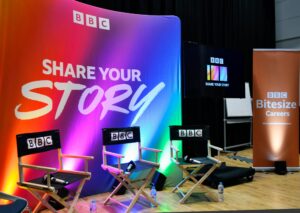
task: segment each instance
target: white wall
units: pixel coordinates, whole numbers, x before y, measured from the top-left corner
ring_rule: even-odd
[[[293,48],[300,49],[300,0],[275,0],[275,16],[276,24],[275,22],[276,30],[276,47],[279,48]]]

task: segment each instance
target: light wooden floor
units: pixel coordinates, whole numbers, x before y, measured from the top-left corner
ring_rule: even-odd
[[[204,186],[199,188],[195,194],[189,198],[187,204],[180,204],[179,201],[180,198],[178,194],[171,192],[172,188],[168,188],[158,192],[157,199],[160,205],[156,208],[150,208],[149,204],[145,202],[140,203],[135,206],[132,212],[180,212],[203,211],[236,210],[250,210],[273,209],[300,209],[300,172],[289,173],[286,175],[277,175],[272,172],[267,173],[263,172],[255,172],[254,181],[224,188],[225,201],[221,203],[216,201],[217,199],[217,190]],[[124,212],[125,208],[113,203],[104,207],[103,202],[109,193],[105,193],[84,198],[81,198],[76,208],[79,213],[89,212],[89,202],[93,199],[95,199],[97,203],[97,212],[101,213]],[[250,167],[252,164],[230,159],[223,155],[221,158],[228,165]],[[239,151],[236,155],[252,158],[252,149],[246,149],[248,150]],[[128,205],[129,193],[118,197]],[[59,212],[67,212],[63,210]],[[189,182],[185,184],[188,186]]]

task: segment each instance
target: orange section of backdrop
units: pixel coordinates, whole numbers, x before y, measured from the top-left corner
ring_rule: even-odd
[[[253,55],[253,167],[274,167],[274,161],[286,161],[288,167],[299,167],[299,157],[298,153],[299,147],[299,110],[298,106],[299,100],[299,79],[300,51],[273,50],[254,50]]]

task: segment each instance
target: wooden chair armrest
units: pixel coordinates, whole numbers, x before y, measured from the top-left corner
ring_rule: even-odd
[[[87,173],[88,171],[88,160],[92,160],[95,158],[92,156],[76,155],[66,154],[62,154],[61,152],[60,159],[61,157],[60,162],[60,170],[63,170],[63,160],[61,159],[66,158],[82,159],[84,162],[84,171],[82,172]]]
[[[223,151],[223,148],[218,147],[210,144],[209,147],[214,149],[218,151]]]
[[[58,169],[51,167],[41,166],[29,164],[25,164],[23,163],[19,165],[22,166],[20,167],[34,169],[39,170],[43,170],[47,172],[54,172],[58,171]]]
[[[107,151],[103,151],[104,154],[107,155],[113,156],[119,158],[124,158],[125,156],[124,155],[111,152]]]
[[[79,155],[74,155],[66,154],[62,154],[61,157],[66,158],[77,158],[89,160],[93,160],[95,158],[93,156],[89,156]]]
[[[141,147],[142,150],[152,151],[153,152],[158,152],[156,153],[161,152],[163,151],[159,149],[150,148],[146,147]]]
[[[72,174],[76,174],[88,176],[90,177],[91,176],[91,172],[81,171],[67,170],[59,170],[59,172],[62,172]]]
[[[208,146],[211,150],[211,148],[217,150],[217,155],[220,156],[220,152],[224,150],[223,149],[219,147],[209,144]],[[210,152],[209,152],[210,154],[212,153]]]
[[[222,163],[223,162],[213,157],[209,156],[208,157],[209,159],[219,164],[220,164]]]
[[[105,150],[103,150],[103,161],[102,168],[104,169],[108,169],[113,170],[115,169],[119,171],[115,172],[114,170],[114,173],[119,173],[124,171],[121,168],[121,158],[124,158],[125,156],[121,154],[116,153],[107,151]],[[113,156],[113,157],[117,157],[118,159],[118,167],[114,167],[107,164],[106,156],[108,155]]]
[[[160,166],[160,164],[155,162],[142,159],[140,161],[144,163],[150,164],[158,167]]]
[[[18,183],[22,186],[25,185],[27,187],[29,186],[35,188],[39,188],[45,190],[49,190],[54,192],[55,190],[55,188],[54,187],[50,185],[51,186],[41,184],[28,182],[27,181],[23,181]]]
[[[106,164],[103,164],[101,165],[102,169],[107,170],[110,172],[117,174],[123,173],[124,171],[123,170],[116,167],[111,166]]]
[[[144,147],[140,147],[140,159],[138,160],[155,165],[158,165],[159,167],[158,160],[158,153],[162,152],[162,150],[152,148]],[[151,151],[155,153],[155,162],[142,159],[142,150]]]

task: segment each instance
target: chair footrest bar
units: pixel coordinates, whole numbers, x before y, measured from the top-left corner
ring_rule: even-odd
[[[117,200],[113,198],[110,198],[109,201],[111,201],[120,205],[127,209],[128,209],[128,206]]]

